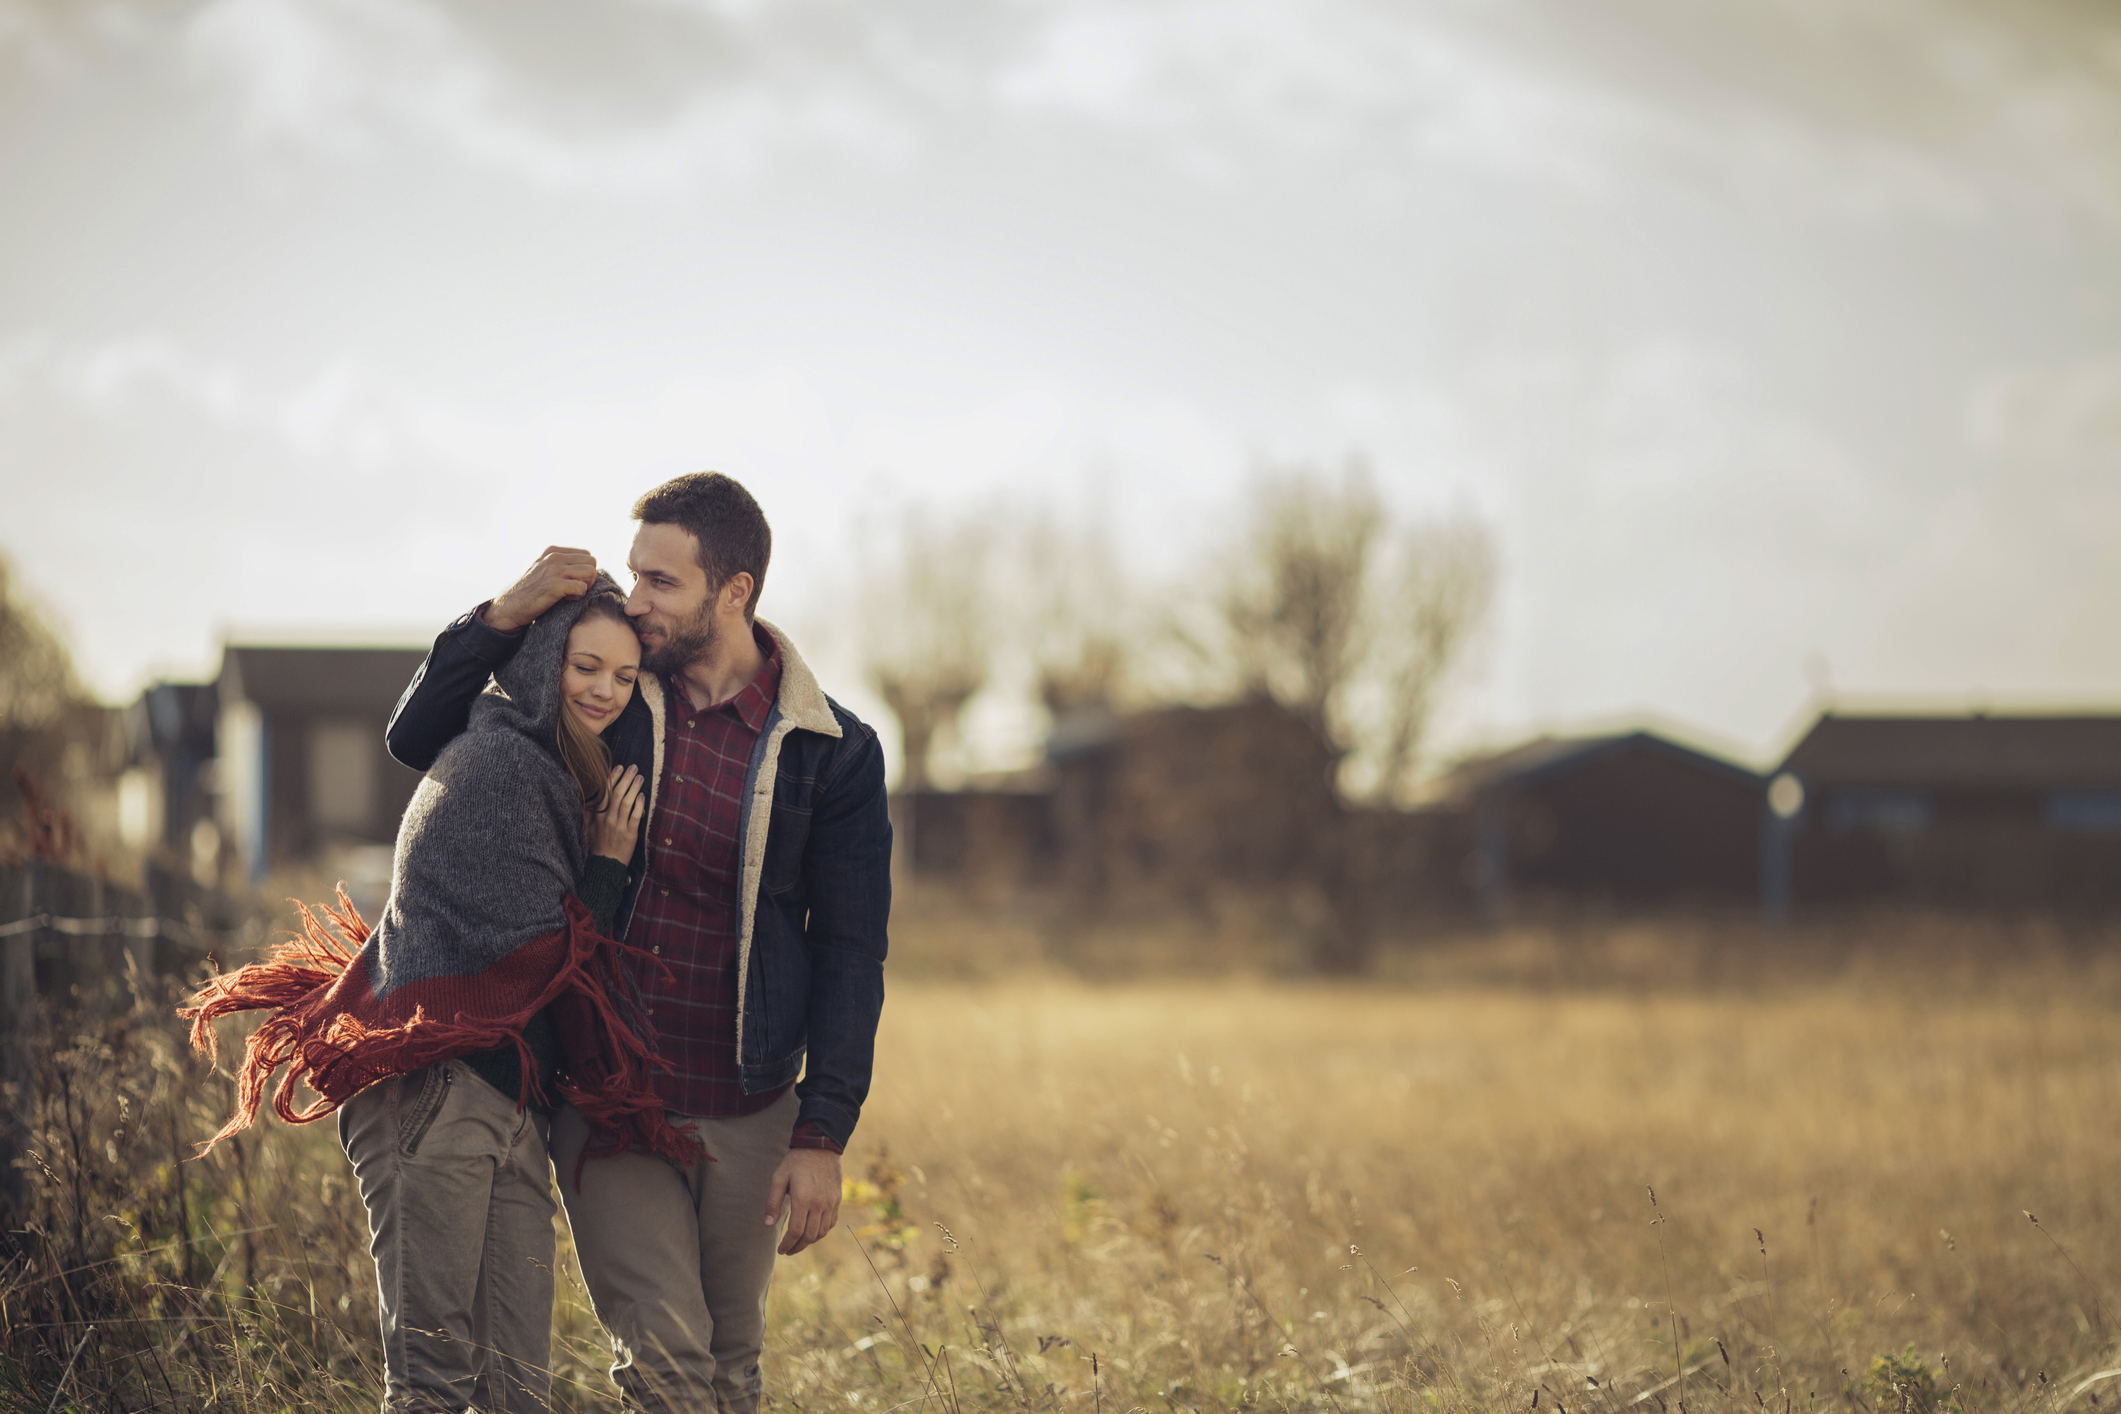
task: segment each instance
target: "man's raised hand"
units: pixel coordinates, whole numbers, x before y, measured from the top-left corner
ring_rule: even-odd
[[[513,586],[492,601],[482,616],[488,626],[500,632],[513,633],[528,625],[562,599],[582,597],[594,580],[598,569],[593,554],[585,549],[554,546],[548,547]]]

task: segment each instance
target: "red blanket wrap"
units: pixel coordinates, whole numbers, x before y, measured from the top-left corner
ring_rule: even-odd
[[[282,1120],[296,1125],[323,1119],[377,1080],[512,1043],[522,1052],[526,1102],[536,1069],[521,1032],[535,1014],[550,1005],[563,1056],[559,1093],[588,1119],[592,1137],[582,1159],[640,1150],[686,1165],[710,1159],[694,1131],[672,1128],[649,1080],[650,1067],[668,1067],[622,1017],[606,987],[621,954],[642,952],[596,933],[590,913],[572,893],[564,897],[565,926],[522,946],[476,974],[438,977],[404,984],[380,1001],[374,996],[360,952],[371,931],[341,887],[336,905],[301,906],[303,932],[276,948],[268,960],[212,979],[179,1014],[192,1020],[191,1043],[212,1060],[219,1056],[214,1021],[255,1009],[270,1012],[245,1043],[235,1113],[201,1152],[254,1123],[276,1071],[287,1067],[270,1103]],[[297,1109],[297,1081],[316,1094],[313,1102]]]

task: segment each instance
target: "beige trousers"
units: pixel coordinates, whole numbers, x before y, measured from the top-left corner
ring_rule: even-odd
[[[673,1126],[694,1125],[714,1162],[683,1168],[659,1158],[631,1153],[587,1160],[577,1192],[575,1163],[588,1138],[586,1120],[571,1106],[563,1107],[553,1124],[553,1161],[585,1283],[614,1349],[612,1377],[632,1403],[653,1414],[702,1411],[754,1414],[760,1401],[764,1306],[781,1229],[763,1222],[773,1174],[786,1155],[800,1103],[792,1090],[767,1110],[737,1120],[670,1116]]]
[[[484,1081],[459,1060],[378,1082],[353,1097],[338,1113],[339,1132],[367,1209],[379,1289],[385,1364],[385,1414],[543,1414],[549,1407],[549,1363],[555,1239],[547,1150],[547,1121]]]

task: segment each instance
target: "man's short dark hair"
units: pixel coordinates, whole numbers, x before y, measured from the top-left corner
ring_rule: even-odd
[[[739,571],[751,575],[752,589],[745,606],[746,620],[754,618],[771,554],[771,530],[758,503],[738,482],[724,474],[708,472],[680,475],[642,495],[633,507],[633,518],[646,524],[675,525],[695,537],[698,562],[707,575],[710,594],[717,592]]]

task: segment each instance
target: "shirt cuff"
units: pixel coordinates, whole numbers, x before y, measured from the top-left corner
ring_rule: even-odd
[[[811,1121],[798,1125],[791,1136],[790,1149],[824,1149],[843,1156],[844,1149],[830,1137],[818,1121]]]

